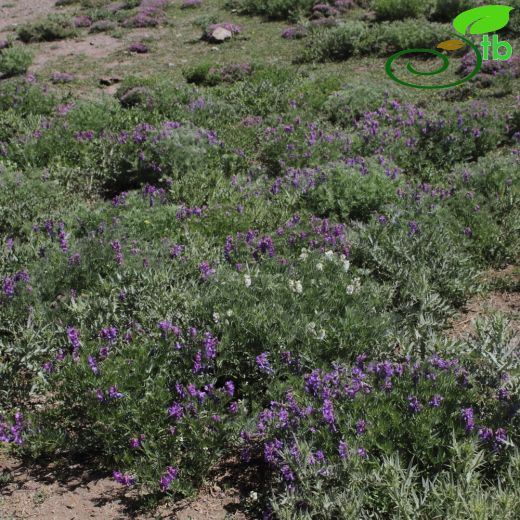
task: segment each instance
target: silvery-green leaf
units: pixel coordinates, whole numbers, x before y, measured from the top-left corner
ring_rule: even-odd
[[[469,34],[482,34],[496,31],[506,26],[509,21],[509,12],[514,9],[508,6],[500,5],[490,5],[488,6],[483,6],[468,10],[462,13],[455,18],[453,24],[455,30],[462,34],[466,34],[469,28]]]

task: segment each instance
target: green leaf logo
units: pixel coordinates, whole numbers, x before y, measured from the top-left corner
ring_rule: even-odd
[[[514,9],[508,6],[500,5],[490,5],[479,7],[465,11],[456,17],[452,23],[456,31],[462,34],[466,34],[469,28],[469,34],[483,34],[496,31],[506,26],[509,21],[509,12]]]

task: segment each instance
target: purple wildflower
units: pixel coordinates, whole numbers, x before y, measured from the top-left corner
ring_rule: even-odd
[[[234,396],[235,388],[233,381],[229,380],[231,381],[227,381],[224,386],[227,393],[230,397],[232,397]]]
[[[77,330],[73,327],[67,327],[67,335],[70,343],[72,347],[72,356],[74,360],[77,360],[79,356],[79,350],[81,346],[79,339],[79,335]]]
[[[366,423],[363,419],[359,419],[356,423],[356,433],[359,435],[361,435],[365,433],[366,429]]]
[[[341,440],[339,443],[338,449],[339,455],[341,459],[345,459],[348,458],[349,454],[349,451],[347,443],[345,441]]]
[[[135,483],[135,479],[129,475],[128,474],[124,474],[118,471],[114,471],[113,474],[114,479],[119,483],[123,485],[128,487],[134,485]]]
[[[430,400],[428,404],[429,404],[430,407],[434,408],[438,408],[440,405],[443,398],[441,395],[435,394]]]
[[[175,468],[170,466],[166,468],[166,473],[161,477],[159,482],[160,484],[161,491],[166,492],[169,488],[171,484],[171,482],[175,480],[176,479],[178,474],[178,470]]]
[[[99,369],[96,361],[93,357],[89,355],[88,358],[88,364],[95,375],[98,375],[99,373]]]
[[[472,407],[467,407],[469,408],[464,408],[461,410],[461,414],[465,425],[465,429],[467,433],[472,432],[475,426],[474,419],[474,413]]]
[[[334,430],[335,430],[335,420],[333,406],[332,401],[328,399],[325,399],[323,403],[322,411],[323,417],[326,423]]]
[[[144,44],[140,42],[134,42],[129,46],[128,50],[133,53],[142,54],[148,53],[148,47]]]
[[[417,397],[410,395],[409,397],[408,395],[409,406],[408,404],[409,409],[412,413],[416,413],[420,412],[422,408],[422,404],[420,402]]]
[[[263,372],[267,374],[273,374],[273,370],[269,362],[267,353],[263,352],[254,359],[256,359],[256,363],[259,369]]]
[[[124,397],[124,394],[118,391],[116,386],[111,386],[109,390],[109,397],[112,399],[120,399]]]
[[[201,276],[202,281],[206,281],[209,277],[215,273],[215,270],[211,268],[211,267],[208,262],[203,262],[199,264],[199,269]]]

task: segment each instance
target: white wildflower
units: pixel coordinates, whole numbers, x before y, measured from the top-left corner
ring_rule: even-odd
[[[215,323],[219,323],[220,319],[220,314],[216,312],[214,312],[213,315],[213,319]]]
[[[334,252],[331,250],[329,250],[324,253],[327,258],[327,259],[332,260],[334,256]]]
[[[250,275],[246,274],[244,275],[244,279],[246,287],[250,287],[252,283],[252,280]]]
[[[322,264],[321,262],[317,264],[316,267],[318,271],[323,271],[324,267],[323,262]]]
[[[293,281],[295,280],[289,280],[289,286],[293,292],[300,294],[303,292],[303,288],[301,283],[299,280]]]
[[[348,285],[346,289],[347,294],[353,294],[359,291],[361,287],[361,283],[360,278],[355,278],[352,284]]]

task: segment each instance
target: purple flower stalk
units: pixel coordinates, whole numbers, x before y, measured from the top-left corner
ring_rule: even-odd
[[[267,374],[273,374],[274,372],[269,362],[267,353],[265,352],[256,357],[256,363],[259,369],[263,372]]]
[[[420,402],[417,397],[411,395],[409,396],[408,397],[409,404],[408,406],[410,411],[415,414],[420,412],[422,408],[422,406]]]
[[[472,432],[475,426],[474,417],[474,413],[473,408],[469,407],[467,408],[463,408],[461,411],[462,418],[464,422],[466,433]]]
[[[129,52],[140,54],[148,53],[148,47],[144,44],[140,42],[134,42],[128,47]]]
[[[334,431],[336,430],[334,413],[332,401],[328,399],[325,399],[323,403],[322,412],[323,417],[325,421]]]
[[[366,429],[366,423],[363,419],[359,419],[356,423],[356,433],[359,435],[361,435],[365,433]]]
[[[211,268],[211,267],[208,262],[203,262],[199,264],[199,270],[201,275],[201,279],[204,281],[208,280],[208,278],[214,274],[215,270]]]
[[[339,443],[338,449],[339,455],[341,459],[345,459],[349,457],[349,451],[347,443],[344,441],[342,439]]]
[[[99,369],[96,361],[93,357],[89,355],[88,358],[88,364],[95,375],[98,375],[99,373]]]
[[[79,350],[81,346],[79,339],[78,331],[73,327],[68,327],[67,330],[67,334],[70,345],[71,343],[72,349],[72,356],[75,361],[79,358]]]
[[[170,487],[171,483],[176,479],[178,475],[178,470],[175,468],[170,466],[166,468],[166,472],[160,479],[159,484],[160,482],[160,488],[162,492],[166,492]]]
[[[129,475],[128,474],[124,474],[118,471],[114,471],[113,474],[114,479],[119,483],[124,486],[129,487],[135,484],[135,479]]]
[[[233,381],[227,381],[224,386],[225,386],[226,393],[231,397],[233,397],[234,396],[235,388]]]
[[[124,397],[124,394],[118,391],[116,386],[111,386],[109,390],[109,397],[112,399],[120,399]]]
[[[428,404],[429,404],[430,407],[434,408],[438,408],[444,398],[441,395],[435,394],[430,400]]]

